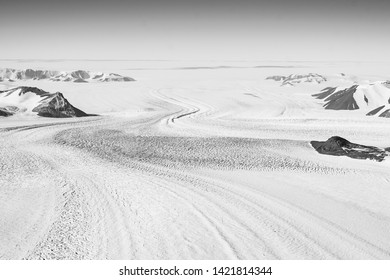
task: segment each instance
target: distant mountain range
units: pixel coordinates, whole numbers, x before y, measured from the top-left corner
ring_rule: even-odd
[[[314,82],[319,84],[323,82],[326,82],[327,80],[324,76],[314,73],[310,73],[302,75],[298,74],[292,74],[288,76],[272,76],[265,78],[267,79],[274,80],[280,82],[281,82],[281,86],[294,86],[295,84],[304,83],[310,83]]]
[[[31,80],[48,80],[52,81],[73,82],[77,83],[96,82],[123,82],[136,81],[132,78],[113,73],[92,72],[88,71],[81,70],[73,71],[61,71],[39,70],[27,69],[23,70],[19,70],[15,69],[6,68],[4,69],[0,69],[0,82],[5,81],[12,82],[22,80],[22,81]]]
[[[36,115],[44,117],[64,118],[75,117],[81,117],[88,116],[88,114],[71,105],[61,92],[50,93],[35,87],[17,87],[4,91],[0,91],[0,116],[11,116],[15,114],[21,114]]]
[[[348,88],[328,87],[324,89],[319,93],[312,96],[325,102],[323,106],[325,109],[336,110],[361,110],[368,116],[376,116],[390,118],[390,81],[385,82],[378,82],[362,85],[356,84]]]

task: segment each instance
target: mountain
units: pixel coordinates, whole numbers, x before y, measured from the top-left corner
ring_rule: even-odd
[[[368,116],[376,116],[390,118],[390,81],[385,82],[378,82],[360,85],[356,84],[348,88],[328,87],[322,90],[320,93],[314,94],[312,96],[325,102],[323,106],[325,109],[334,110],[360,110]]]
[[[6,68],[4,69],[0,69],[0,82],[5,81],[12,82],[22,80],[44,80],[57,81],[82,83],[85,82],[123,82],[136,81],[132,78],[113,73],[92,72],[88,71],[80,70],[68,72],[66,71],[32,70],[32,69],[21,70]]]
[[[285,85],[294,86],[294,84],[305,83],[310,83],[315,82],[319,84],[323,82],[326,82],[327,80],[324,76],[314,73],[308,73],[310,74],[302,75],[296,74],[292,74],[288,76],[272,76],[265,78],[267,79],[274,80],[280,82],[281,82],[281,86],[287,86]]]
[[[15,114],[30,114],[46,117],[62,118],[75,117],[80,117],[89,116],[86,113],[71,105],[61,92],[50,93],[35,87],[17,87],[4,91],[0,91],[0,116],[11,116]]]

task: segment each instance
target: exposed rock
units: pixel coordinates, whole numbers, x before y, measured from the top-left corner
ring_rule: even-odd
[[[311,95],[316,98],[325,101],[323,106],[325,109],[336,110],[358,110],[368,116],[373,116],[389,118],[390,104],[390,89],[386,85],[387,82],[378,81],[369,83],[356,84],[346,88],[329,87],[325,88],[319,93]]]
[[[37,112],[39,116],[48,117],[60,118],[73,117],[83,117],[88,116],[86,113],[72,106],[68,101],[61,93],[57,92],[43,100],[41,104],[36,107],[31,111]]]
[[[386,110],[379,115],[379,117],[390,118],[390,109],[388,109]]]
[[[296,74],[292,74],[288,76],[272,76],[265,78],[267,79],[271,79],[276,81],[280,81],[282,82],[281,86],[284,86],[289,85],[294,86],[294,84],[303,83],[308,83],[315,82],[319,84],[320,83],[327,81],[327,80],[324,76],[314,73],[311,73],[303,75]]]
[[[79,70],[77,71],[71,72],[71,76],[77,79],[83,79],[81,80],[88,79],[90,78],[90,74],[87,71]]]
[[[385,107],[385,105],[384,105],[382,106],[381,106],[373,110],[366,114],[367,116],[371,116],[375,115]]]
[[[13,115],[13,114],[4,108],[0,108],[0,116],[8,117],[9,116]]]
[[[351,158],[360,159],[366,159],[375,160],[380,162],[384,160],[389,154],[390,148],[383,149],[371,146],[366,146],[349,142],[349,141],[341,137],[337,136],[333,136],[324,142],[320,141],[312,141],[310,142],[314,149],[321,154],[337,156],[346,156]]]
[[[318,99],[323,99],[326,103],[322,106],[326,109],[337,110],[353,110],[360,109],[356,102],[354,98],[354,94],[358,87],[358,85],[354,85],[349,88],[337,91],[337,88],[328,87],[322,90],[322,92],[317,94],[313,94],[312,96]]]
[[[286,78],[286,76],[270,76],[265,79],[269,79],[277,81],[284,81]]]
[[[109,73],[93,72],[81,70],[73,71],[60,71],[38,70],[29,69],[21,70],[6,68],[4,69],[0,69],[0,81],[7,81],[12,82],[16,80],[43,80],[58,81],[69,82],[71,81],[80,83],[81,82],[123,82],[136,81],[132,78],[113,73]]]
[[[71,105],[61,92],[50,93],[35,87],[19,87],[4,91],[0,91],[0,104],[3,102],[7,104],[10,103],[10,99],[14,106],[0,107],[0,116],[10,116],[20,111],[37,113],[37,115],[44,117],[62,118],[75,117],[80,117],[89,116],[89,115],[77,108]],[[25,94],[31,94],[26,98],[33,98],[28,103],[28,107],[24,102],[26,99]],[[38,101],[33,95],[39,96]]]
[[[135,81],[135,80],[129,77],[123,77],[123,81],[127,82],[134,81]]]
[[[87,83],[87,81],[83,80],[85,79],[79,78],[75,80],[72,82],[79,83]]]
[[[6,107],[1,107],[0,110],[0,116],[4,116],[6,117],[11,116],[18,112],[19,110],[19,108],[15,106],[4,106]]]

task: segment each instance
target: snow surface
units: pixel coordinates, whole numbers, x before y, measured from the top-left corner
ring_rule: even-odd
[[[299,69],[276,67],[252,67],[248,62],[236,63],[230,68],[218,68],[218,62],[191,64],[187,62],[142,62],[98,63],[86,62],[93,71],[111,71],[136,78],[134,83],[82,84],[42,81],[2,82],[0,90],[18,86],[35,86],[49,92],[62,92],[73,105],[101,116],[73,119],[54,119],[20,115],[0,119],[0,259],[390,259],[390,160],[379,162],[321,155],[310,146],[310,140],[325,140],[334,135],[339,135],[354,143],[390,148],[390,119],[368,117],[358,112],[325,110],[321,101],[310,96],[328,86],[343,86],[366,80],[374,81],[385,80],[388,73],[364,66],[331,64],[296,65]],[[325,83],[302,83],[292,87],[283,87],[265,77],[273,75],[288,75],[293,73],[312,72],[328,77]],[[35,62],[27,66],[25,62],[11,62],[8,68],[48,67],[49,62]],[[62,62],[54,66],[73,69],[79,66],[74,62]],[[341,77],[340,72],[349,74]]]

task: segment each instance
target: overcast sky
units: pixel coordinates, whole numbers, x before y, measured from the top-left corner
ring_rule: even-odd
[[[208,60],[307,60],[390,61],[390,1],[374,0],[367,1],[341,0],[314,1],[300,0],[275,0],[271,1],[249,0],[206,0],[177,0],[103,1],[99,0],[81,1],[69,0],[57,1],[53,0],[23,1],[12,0],[6,4],[2,3],[0,9],[0,59],[147,59]]]

